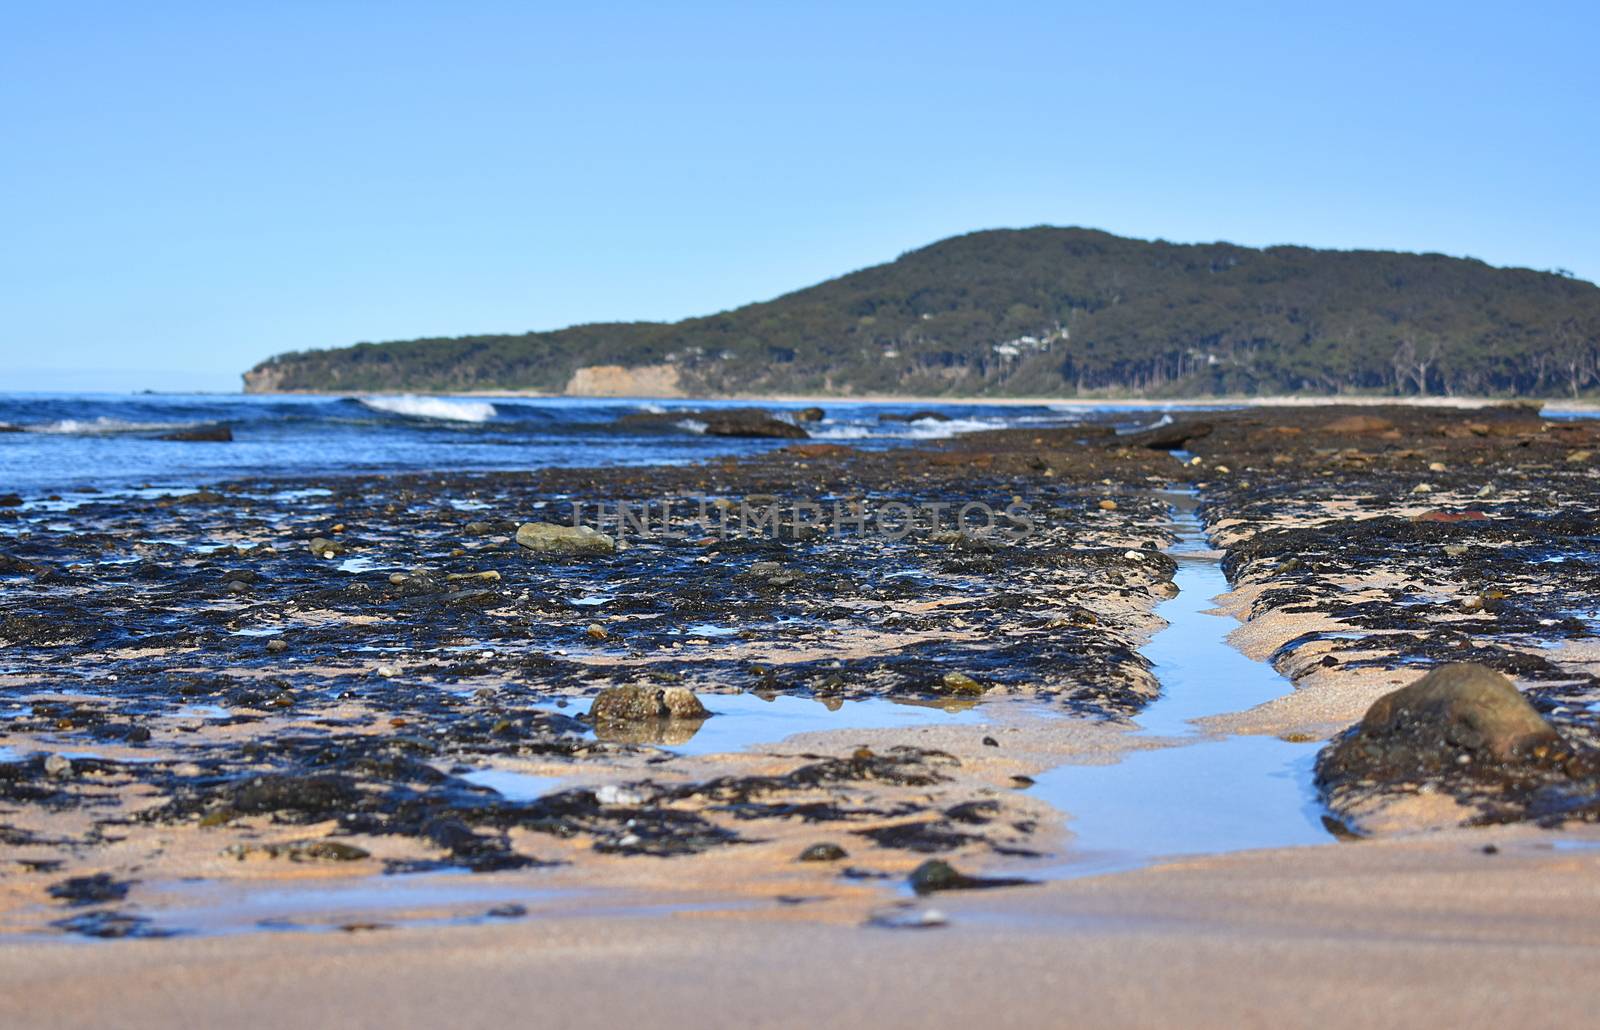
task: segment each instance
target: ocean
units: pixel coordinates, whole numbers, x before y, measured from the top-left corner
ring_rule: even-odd
[[[458,471],[673,464],[748,453],[793,444],[793,440],[724,438],[705,435],[688,413],[713,407],[758,407],[781,415],[810,405],[779,402],[427,396],[321,396],[192,394],[0,393],[0,427],[21,430],[0,432],[0,492],[34,496],[84,489],[187,489],[236,477],[445,470]],[[1071,424],[1090,410],[1080,406],[830,402],[820,403],[827,417],[806,427],[814,439],[872,448],[891,447],[986,429]],[[164,434],[218,425],[230,427],[232,443],[161,440]],[[648,426],[618,424],[626,414],[684,411],[685,418]],[[1146,407],[1109,405],[1099,410],[1126,410],[1130,426],[1149,424],[1162,416]],[[882,417],[935,411],[946,420],[893,421]]]

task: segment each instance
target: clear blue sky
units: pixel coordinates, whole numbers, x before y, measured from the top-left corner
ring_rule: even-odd
[[[764,299],[965,230],[1050,223],[1174,240],[1431,250],[1600,278],[1600,16],[1590,4],[852,3],[838,4],[574,3],[10,3],[0,11],[0,387],[237,388],[239,371],[277,351],[410,336],[550,328],[587,320],[680,318]]]

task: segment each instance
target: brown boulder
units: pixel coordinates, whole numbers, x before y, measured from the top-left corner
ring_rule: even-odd
[[[703,720],[710,715],[692,691],[681,687],[659,687],[640,685],[626,685],[603,689],[596,698],[590,712],[591,719],[597,724],[620,724],[675,720]]]
[[[1527,758],[1538,745],[1559,743],[1557,732],[1530,704],[1507,677],[1491,669],[1463,662],[1438,667],[1409,685],[1377,699],[1357,727],[1331,744],[1319,764],[1319,776],[1326,781],[1361,776],[1393,778],[1460,767],[1462,753],[1471,755],[1466,764],[1477,765],[1482,758],[1505,764]]]

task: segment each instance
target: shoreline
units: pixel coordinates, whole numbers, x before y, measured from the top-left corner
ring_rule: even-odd
[[[19,536],[13,565],[38,581],[14,596],[14,666],[0,683],[36,707],[3,725],[39,791],[93,791],[93,804],[19,807],[20,857],[67,864],[11,877],[0,936],[0,1013],[23,1023],[212,1021],[248,991],[240,1024],[341,1007],[355,1020],[498,1025],[531,1010],[558,1022],[691,1010],[711,1025],[796,1023],[816,982],[839,985],[820,1005],[883,1025],[954,1025],[1008,1002],[1019,1024],[1093,1015],[1110,1022],[1347,1016],[1352,997],[1378,1004],[1403,989],[1410,1014],[1481,1016],[1489,1003],[1468,989],[1493,984],[1493,1004],[1576,1014],[1593,1004],[1582,974],[1600,955],[1600,934],[1581,915],[1600,902],[1600,842],[1594,826],[1459,828],[1457,810],[1386,809],[1360,842],[1194,855],[1096,875],[1096,853],[1069,810],[1031,789],[1044,771],[1116,764],[1139,749],[1181,749],[1227,733],[1319,747],[1424,662],[1466,658],[1511,669],[1531,696],[1562,701],[1564,728],[1589,720],[1593,693],[1551,676],[1597,661],[1559,616],[1589,589],[1574,567],[1529,561],[1496,545],[1533,538],[1552,551],[1573,547],[1539,520],[1592,512],[1600,426],[1434,404],[1389,404],[1383,413],[1306,419],[1290,409],[1177,418],[1182,456],[1074,427],[1004,429],[891,452],[797,448],[697,466],[359,477],[310,502],[243,498],[221,482],[207,494],[45,515],[54,529]],[[708,488],[727,498],[792,491],[797,480],[818,491],[912,490],[953,501],[994,484],[1051,497],[1051,536],[1040,550],[931,539],[897,550],[797,537],[722,548],[691,535],[592,559],[541,560],[517,550],[514,519],[550,497]],[[1176,531],[1154,481],[1199,491],[1208,539],[1231,561],[1230,591],[1212,602],[1239,621],[1228,638],[1248,658],[1271,659],[1296,689],[1267,703],[1206,718],[1193,739],[1151,740],[1129,732],[1163,688],[1142,664],[1177,564],[1153,555]],[[857,700],[968,708],[979,718],[854,728],[844,721],[732,751],[674,752],[674,736],[604,736],[572,717],[599,687],[655,674],[716,706],[720,694],[814,700],[843,720]],[[124,915],[160,920],[174,884],[309,897],[299,923],[106,945],[94,979],[81,977],[81,944],[39,937],[79,913],[47,888],[102,872],[129,887]],[[338,892],[395,887],[382,873],[457,869],[483,861],[471,900],[368,907]],[[968,874],[1047,877],[1025,888],[907,897],[907,873],[932,856]],[[560,782],[562,804],[485,799],[454,779],[462,766]],[[226,784],[264,772],[314,785],[353,776],[364,790],[331,800],[236,794]],[[458,823],[459,852],[407,808],[372,799],[415,791]],[[333,865],[263,853],[328,838],[369,854]],[[980,952],[994,967],[927,987],[927,973]],[[505,920],[486,912],[492,890],[525,891],[526,912]],[[45,770],[43,752],[97,751],[65,780]],[[116,840],[66,851],[58,846],[105,817]],[[901,931],[872,921],[932,911],[949,921]],[[849,852],[839,866],[795,859],[823,840]],[[979,695],[950,697],[945,670],[983,681]],[[1472,618],[1469,652],[1433,645]],[[185,989],[172,993],[150,970],[177,966]],[[97,673],[92,689],[61,678],[67,666]],[[639,986],[598,997],[583,986],[602,980]],[[1503,607],[1471,596],[1487,582],[1505,591]],[[182,545],[199,539],[229,544],[197,557]],[[1563,982],[1527,975],[1531,955]],[[1130,942],[1149,958],[1128,974]],[[749,714],[716,714],[713,731]]]
[[[529,390],[479,390],[438,392],[410,390],[343,390],[331,391],[285,390],[281,391],[239,391],[238,396],[382,397],[403,396],[527,399],[630,403],[670,403],[724,402],[823,405],[830,403],[863,404],[948,405],[1010,407],[1035,406],[1084,409],[1114,407],[1148,408],[1321,407],[1333,406],[1451,408],[1476,409],[1488,407],[1539,405],[1543,411],[1600,411],[1600,399],[1479,397],[1410,397],[1315,395],[1212,396],[1175,399],[1138,398],[1021,397],[961,397],[879,394],[847,395],[796,394],[696,396],[572,395]]]

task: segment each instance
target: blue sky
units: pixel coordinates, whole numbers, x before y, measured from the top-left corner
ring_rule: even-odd
[[[679,318],[767,298],[966,230],[1039,224],[1084,225],[1138,237],[1437,251],[1600,278],[1599,14],[1585,4],[852,3],[844,4],[25,3],[0,9],[0,226],[0,388],[237,388],[239,371],[276,351],[405,337],[551,328],[582,321]]]

